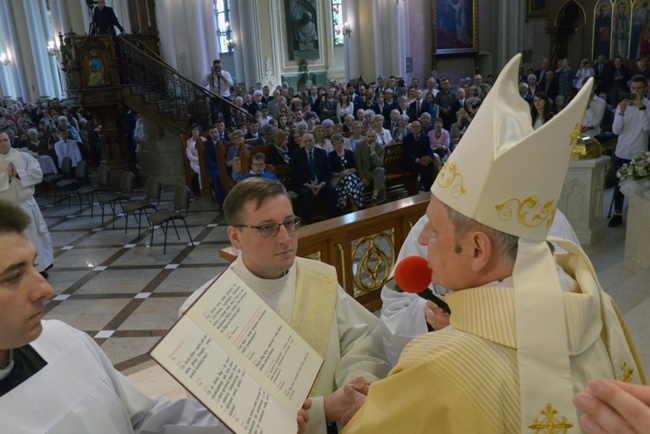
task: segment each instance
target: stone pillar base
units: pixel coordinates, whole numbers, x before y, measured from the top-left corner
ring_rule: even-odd
[[[605,170],[606,164],[610,161],[610,157],[602,156],[596,159],[580,160],[571,160],[558,205],[559,209],[564,213],[571,224],[581,244],[589,245],[605,237],[605,224],[602,217]]]

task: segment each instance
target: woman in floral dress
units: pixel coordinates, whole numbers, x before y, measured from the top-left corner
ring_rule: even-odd
[[[328,156],[331,169],[332,169],[332,183],[335,187],[338,198],[338,207],[344,209],[348,202],[353,211],[364,207],[365,193],[364,186],[361,180],[356,174],[357,170],[352,151],[343,148],[344,142],[344,137],[340,134],[334,134],[332,137],[332,142],[334,149]]]

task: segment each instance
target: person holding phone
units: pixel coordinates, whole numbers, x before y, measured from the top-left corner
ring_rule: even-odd
[[[230,102],[230,89],[233,85],[233,80],[231,75],[228,71],[222,70],[221,59],[214,59],[212,68],[205,77],[203,81],[203,86],[207,85],[211,92]],[[215,122],[218,117],[222,115],[227,125],[231,125],[231,117],[229,108],[222,110],[221,101],[219,98],[210,98],[212,121]]]
[[[619,136],[615,150],[614,163],[616,170],[629,162],[634,157],[647,150],[648,142],[650,135],[650,100],[644,97],[647,89],[647,81],[643,75],[634,75],[631,80],[630,87],[631,93],[621,101],[616,110],[615,118],[612,127],[612,132]],[[623,223],[622,214],[624,202],[624,196],[617,184],[614,193],[614,207],[615,213],[608,223],[609,227],[616,227]]]

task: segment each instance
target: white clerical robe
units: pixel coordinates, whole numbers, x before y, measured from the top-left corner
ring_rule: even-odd
[[[184,399],[173,402],[161,397],[150,398],[143,394],[125,377],[113,368],[109,360],[93,340],[85,333],[77,330],[59,321],[42,321],[44,331],[31,345],[47,363],[40,371],[0,398],[0,433],[58,433],[62,434],[83,433],[105,434],[146,433],[207,433],[222,434],[228,432],[211,413],[195,400]]]
[[[344,430],[344,434],[371,433],[492,433],[521,432],[521,407],[515,326],[514,288],[494,285],[462,290],[448,294],[446,299],[452,311],[450,327],[415,338],[404,350],[397,365],[386,378],[371,385],[366,401]],[[582,391],[593,378],[608,378],[640,384],[646,380],[625,324],[612,299],[601,290],[587,260],[581,255],[562,254],[557,256],[558,264],[577,281],[573,291],[563,291],[564,312],[548,312],[548,321],[567,321],[568,343],[574,392]],[[529,427],[550,422],[560,433],[563,415],[540,409],[538,420],[523,421]],[[566,432],[579,432],[579,427],[573,427]],[[542,383],[548,379],[538,378]]]
[[[356,376],[363,375],[366,380],[371,382],[386,376],[390,367],[385,360],[381,341],[377,340],[372,332],[378,324],[378,319],[346,293],[340,286],[336,284],[337,290],[334,310],[335,318],[330,321],[329,335],[322,336],[328,339],[324,360],[316,385],[312,390],[312,406],[307,430],[308,434],[326,433],[326,422],[323,401],[324,397],[344,385]],[[231,266],[238,276],[262,298],[285,321],[293,326],[300,312],[294,311],[297,295],[297,282],[302,268],[329,277],[337,278],[335,268],[320,262],[297,257],[293,265],[284,276],[278,279],[260,279],[247,270],[240,256]],[[181,312],[185,311],[201,293],[211,285],[210,281],[197,290],[181,307]],[[328,331],[323,325],[322,332]]]
[[[397,292],[384,286],[381,292],[382,303],[381,320],[379,329],[384,343],[386,354],[391,365],[395,366],[402,350],[412,339],[427,332],[427,324],[423,313],[426,303],[425,299],[415,294]],[[418,256],[427,257],[427,246],[418,243],[418,238],[428,220],[425,214],[411,229],[401,248],[396,261],[396,267],[400,261],[409,256]],[[573,241],[576,245],[580,245],[578,238],[566,217],[558,209],[552,225],[549,231],[549,235]],[[429,288],[434,294],[445,294],[449,292],[444,288],[432,283]],[[566,252],[560,247],[555,245],[557,252]],[[389,276],[393,277],[394,269]]]
[[[11,148],[7,154],[0,154],[0,198],[21,207],[31,218],[31,222],[28,228],[28,235],[31,242],[37,250],[38,254],[35,260],[35,264],[37,271],[41,272],[53,264],[53,256],[51,238],[44,219],[36,201],[33,196],[35,190],[34,186],[40,183],[43,177],[40,164],[36,159],[25,153]],[[20,179],[14,178],[10,180],[7,174],[7,167],[10,162],[14,165]]]

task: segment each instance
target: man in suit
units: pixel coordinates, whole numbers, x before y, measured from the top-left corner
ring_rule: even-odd
[[[222,207],[224,198],[220,180],[220,175],[218,161],[218,157],[216,149],[217,144],[220,140],[219,135],[219,128],[215,123],[209,130],[209,136],[205,144],[204,156],[206,168],[206,174],[212,179],[213,183],[212,183],[216,201],[220,209]]]
[[[315,141],[312,133],[305,133],[302,137],[302,148],[296,150],[291,160],[292,177],[296,185],[295,187],[299,196],[302,213],[302,217],[308,225],[312,222],[311,207],[313,197],[325,198],[328,218],[336,216],[336,205],[337,195],[335,190],[330,182],[332,174],[326,151],[315,147]]]
[[[604,81],[608,78],[610,66],[606,62],[606,57],[602,54],[598,54],[596,62],[594,66],[594,78],[599,89],[600,90],[605,92],[609,91],[608,84]]]
[[[449,130],[452,124],[455,120],[455,113],[451,111],[451,106],[457,98],[456,94],[451,90],[449,78],[443,77],[440,83],[442,88],[436,96],[436,103],[440,108],[440,116],[443,120],[445,129]]]
[[[609,101],[613,104],[617,104],[624,99],[626,94],[629,94],[630,90],[627,83],[631,76],[629,68],[623,64],[621,56],[616,56],[614,59],[613,65],[604,79],[605,83],[609,83]]]
[[[408,110],[409,119],[411,122],[415,120],[420,118],[421,114],[425,112],[428,112],[430,108],[430,104],[423,98],[423,94],[421,90],[417,88],[416,93],[416,100],[411,103]]]
[[[553,101],[559,94],[559,86],[558,81],[553,70],[547,70],[545,76],[544,85],[541,85],[536,89],[541,90]]]
[[[372,206],[375,206],[386,201],[386,186],[385,182],[386,176],[386,172],[384,166],[384,147],[377,143],[377,134],[373,129],[368,128],[365,135],[365,140],[359,141],[356,145],[354,153],[354,157],[357,168],[357,174],[367,189],[372,183],[373,191],[371,202]]]
[[[440,170],[442,165],[439,157],[433,153],[430,146],[428,136],[422,132],[422,127],[419,121],[415,121],[411,123],[411,133],[406,136],[403,142],[405,158],[405,170],[411,172],[417,172],[420,176],[421,187],[423,191],[429,191],[433,182],[435,177]]]
[[[356,93],[357,89],[356,88],[352,82],[348,82],[347,85],[347,90],[350,97],[350,101],[354,106],[354,111],[356,114],[356,111],[360,108],[366,109],[364,108],[362,99],[360,95]]]

